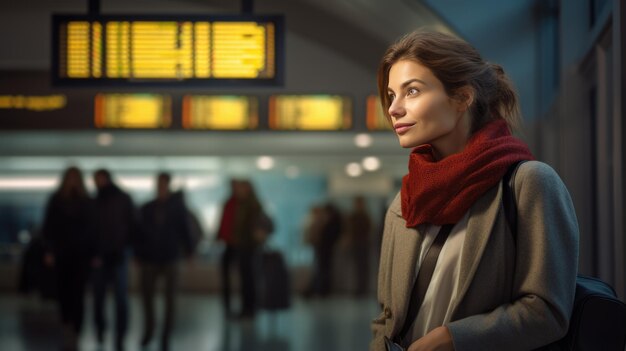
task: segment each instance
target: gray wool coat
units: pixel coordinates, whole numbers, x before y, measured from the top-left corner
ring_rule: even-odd
[[[470,209],[467,232],[461,255],[458,298],[452,302],[453,312],[451,322],[447,323],[456,350],[532,350],[559,339],[566,334],[573,305],[578,259],[578,225],[571,199],[563,182],[552,168],[542,162],[530,161],[520,165],[511,184],[517,202],[518,224],[516,240],[508,228],[502,204],[502,188],[500,184],[487,191]],[[374,337],[370,346],[371,350],[385,350],[383,336],[395,336],[402,328],[407,311],[423,234],[413,228],[406,228],[401,213],[401,203],[399,194],[388,209],[385,220],[378,279],[378,300],[383,311],[371,323]]]

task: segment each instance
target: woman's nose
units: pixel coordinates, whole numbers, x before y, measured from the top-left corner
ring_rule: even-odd
[[[397,99],[393,101],[389,107],[388,112],[390,116],[395,117],[401,117],[405,114],[405,110],[401,103],[399,99]]]

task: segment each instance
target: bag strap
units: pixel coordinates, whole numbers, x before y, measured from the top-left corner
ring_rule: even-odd
[[[519,166],[526,161],[519,161],[509,166],[509,167],[502,180],[503,192],[503,204],[505,215],[506,220],[509,226],[509,228],[513,236],[514,242],[516,244],[517,232],[517,206],[515,197],[515,193],[510,184]]]
[[[441,227],[435,239],[428,250],[424,259],[420,267],[412,289],[407,315],[404,321],[403,327],[396,338],[397,342],[401,344],[417,315],[429,285],[441,250],[445,243],[454,225],[448,224]]]

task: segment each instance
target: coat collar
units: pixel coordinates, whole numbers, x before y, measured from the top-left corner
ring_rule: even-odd
[[[488,242],[493,232],[493,228],[501,206],[501,181],[498,186],[494,187],[488,191],[471,207],[465,241],[462,248],[459,278],[459,290],[453,307],[454,311],[463,299],[469,288],[479,265]]]
[[[461,255],[459,290],[453,307],[455,310],[465,295],[472,281],[492,232],[493,227],[500,208],[501,198],[501,187],[500,183],[488,191],[471,207],[466,236]],[[394,303],[392,309],[397,321],[404,321],[407,313],[413,285],[416,273],[415,268],[424,233],[422,226],[415,228],[407,228],[401,214],[401,203],[398,196],[389,209],[398,219],[394,226],[393,261],[393,272],[391,282],[393,290],[406,293],[395,294]],[[397,323],[394,327],[393,333],[397,333],[402,328],[402,323]]]

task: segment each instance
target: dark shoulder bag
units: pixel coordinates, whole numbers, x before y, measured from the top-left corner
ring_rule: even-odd
[[[540,349],[540,350],[613,351],[624,351],[626,344],[626,305],[616,297],[615,290],[608,284],[595,278],[578,275],[576,281],[576,289],[573,310],[570,318],[568,331],[565,337]],[[507,222],[515,239],[517,239],[517,209],[515,195],[510,183],[518,167],[523,161],[511,166],[503,178],[503,203]]]

